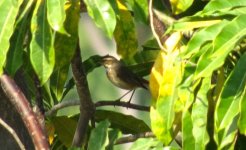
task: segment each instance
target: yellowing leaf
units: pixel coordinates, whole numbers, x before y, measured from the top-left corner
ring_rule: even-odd
[[[175,118],[175,103],[178,98],[178,85],[181,83],[183,67],[182,63],[178,57],[178,53],[180,48],[179,43],[182,35],[178,32],[173,34],[172,34],[165,44],[167,53],[161,51],[158,56],[152,69],[150,77],[150,89],[154,102],[152,105],[150,112],[151,123],[151,127],[153,132],[159,140],[161,140],[165,145],[169,145],[172,140],[172,131],[173,125]]]
[[[138,43],[136,36],[135,26],[130,11],[128,10],[127,9],[125,5],[121,0],[117,0],[117,4],[119,11],[119,17],[117,20],[116,29],[115,27],[114,36],[116,42],[117,48],[117,52],[121,57],[125,58],[129,58],[133,56],[136,52],[137,51]]]
[[[193,0],[170,0],[171,6],[172,6],[172,10],[174,14],[179,14],[183,12],[189,8],[193,2]]]
[[[170,36],[167,40],[166,40],[164,45],[167,51],[167,52],[171,52],[175,50],[179,44],[182,36],[181,32],[175,32],[171,35]]]
[[[156,100],[159,94],[160,84],[161,86],[160,82],[161,83],[163,79],[163,75],[164,69],[162,65],[163,63],[164,65],[164,61],[165,53],[162,51],[161,50],[156,60],[155,61],[154,67],[152,69],[150,76],[150,81],[149,85],[152,96],[155,100]]]
[[[45,124],[46,129],[48,137],[49,143],[52,144],[54,139],[54,135],[55,129],[52,123],[49,122]]]

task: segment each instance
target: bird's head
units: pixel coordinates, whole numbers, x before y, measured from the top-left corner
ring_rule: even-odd
[[[107,56],[103,56],[101,60],[101,64],[106,68],[109,68],[114,67],[114,66],[119,64],[120,62],[114,57],[110,55],[105,55]]]

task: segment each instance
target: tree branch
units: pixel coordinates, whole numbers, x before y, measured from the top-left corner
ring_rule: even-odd
[[[16,133],[8,124],[4,122],[5,121],[0,118],[0,123],[13,137],[19,146],[21,150],[25,150],[25,148],[23,144]]]
[[[71,63],[73,75],[78,94],[80,101],[80,115],[76,130],[73,139],[72,146],[81,147],[82,145],[85,146],[86,133],[89,122],[89,120],[93,117],[95,110],[94,104],[93,104],[88,86],[86,74],[84,70],[80,53],[79,41],[77,47],[75,51],[75,53]]]
[[[126,102],[120,101],[99,101],[95,103],[95,107],[108,106],[120,106],[124,107],[138,110],[143,111],[149,111],[150,109],[150,107],[146,106],[139,105]]]
[[[49,111],[45,112],[45,116],[52,116],[53,115],[59,110],[67,107],[80,105],[80,101],[78,100],[69,100],[67,101],[62,101],[62,102],[57,104],[52,107]]]
[[[95,107],[112,106],[120,106],[132,109],[134,109],[142,111],[149,111],[150,108],[148,106],[144,106],[130,103],[121,101],[108,101],[104,100],[106,101],[99,101],[95,103]],[[67,107],[80,105],[80,101],[78,100],[67,100],[69,101],[64,101],[60,103],[53,106],[50,110],[45,113],[45,116],[51,116],[53,115],[59,110]]]
[[[11,79],[8,75],[4,74],[0,77],[0,79],[2,88],[12,104],[13,104],[20,115],[29,133],[29,134],[32,138],[35,148],[38,149],[46,150],[49,149],[49,146],[45,135],[42,129],[40,124],[37,119],[37,118],[24,94],[22,92],[18,86],[16,85],[15,81]]]

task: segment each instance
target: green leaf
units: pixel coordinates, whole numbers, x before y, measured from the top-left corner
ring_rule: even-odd
[[[68,74],[69,68],[69,66],[65,66],[62,68],[60,68],[53,72],[53,73],[50,80],[50,86],[53,93],[54,95],[55,93],[56,99],[56,100],[61,101],[61,99],[63,95],[64,86],[66,82]]]
[[[155,63],[154,68],[155,71],[152,71],[151,77],[150,80],[150,87],[152,91],[152,95],[156,95],[157,97],[155,106],[151,107],[150,113],[151,123],[151,127],[153,132],[159,140],[160,140],[166,145],[170,144],[171,141],[173,137],[172,138],[172,133],[173,125],[175,117],[175,102],[177,101],[178,97],[178,90],[177,86],[180,84],[182,75],[182,67],[181,62],[177,61],[177,63],[174,54],[167,54],[167,55],[160,53],[161,54],[160,56]],[[161,86],[158,88],[156,87]]]
[[[113,34],[116,24],[116,17],[113,9],[109,1],[107,0],[85,0],[84,2],[86,3],[88,14],[89,12],[90,17],[94,20],[95,24],[105,32],[105,34],[111,38]]]
[[[138,140],[133,143],[130,149],[131,150],[149,150],[153,148],[154,147],[161,147],[163,148],[162,144],[163,143],[158,140],[154,138],[139,138]]]
[[[22,65],[23,61],[23,55],[24,47],[23,47],[26,34],[28,28],[29,28],[28,24],[30,20],[30,16],[29,18],[27,15],[16,25],[16,29],[14,33],[11,38],[10,43],[11,43],[10,48],[8,52],[7,58],[6,69],[9,74],[14,75],[21,65]]]
[[[215,113],[215,139],[218,145],[218,147],[223,148],[224,146],[229,144],[233,142],[236,135],[237,129],[237,123],[240,110],[240,104],[245,97],[246,77],[245,61],[246,55],[245,53],[238,62],[228,78],[227,79],[225,83],[225,85],[219,98],[216,106]]]
[[[66,15],[67,15],[66,19],[64,23],[65,30],[67,31],[70,36],[59,33],[58,32],[55,36],[55,41],[54,45],[55,49],[55,68],[58,69],[62,68],[69,65],[74,54],[75,49],[76,49],[78,37],[78,29],[79,15],[80,7],[79,2],[67,2],[66,5]]]
[[[70,118],[63,116],[59,117],[55,117],[51,119],[51,120],[55,127],[55,132],[56,132],[58,137],[62,142],[65,146],[70,147],[72,142],[75,131],[77,124],[77,122]]]
[[[193,135],[192,132],[193,127],[191,115],[189,111],[187,110],[188,111],[184,111],[182,117],[182,138],[183,136],[182,143],[183,147],[181,147],[185,150],[195,149],[195,140]]]
[[[116,144],[114,144],[117,139],[121,136],[121,132],[117,129],[112,129],[114,130],[110,130],[108,134],[109,134],[109,143],[106,148],[106,150],[113,150],[114,149],[114,145]]]
[[[148,1],[146,0],[127,0],[129,4],[130,4],[134,14],[134,18],[136,21],[140,21],[146,24],[148,23]]]
[[[65,28],[64,30],[63,24],[65,20],[66,16],[65,12],[65,8],[64,8],[66,0],[47,0],[47,18],[50,25],[54,30],[59,32],[62,33],[67,34]]]
[[[246,15],[241,15],[233,20],[225,26],[224,27],[221,32],[217,35],[213,42],[214,46],[213,50],[211,49],[201,56],[198,62],[197,68],[195,74],[195,79],[202,77],[210,76],[214,70],[218,68],[222,65],[223,65],[224,61],[228,54],[232,51],[234,47],[241,39],[243,37],[246,35],[246,22],[245,24]]]
[[[196,54],[206,42],[210,42],[220,33],[224,26],[228,24],[228,21],[224,20],[223,21],[219,23],[205,28],[195,33],[192,37],[190,41],[189,41],[185,50],[184,53],[181,54],[184,55],[185,58],[188,58],[193,55],[191,54]]]
[[[195,139],[194,134],[192,134],[193,127],[192,118],[190,110],[194,101],[194,91],[197,86],[198,83],[194,83],[193,78],[193,71],[189,72],[187,68],[186,69],[185,76],[182,78],[186,78],[185,79],[181,85],[180,84],[178,92],[179,94],[179,100],[175,103],[178,104],[177,102],[180,102],[182,107],[178,109],[176,105],[176,111],[181,112],[182,112],[182,137],[183,137],[182,141],[183,149],[195,149]],[[191,86],[192,84],[192,88]]]
[[[117,24],[115,29],[114,36],[116,42],[117,48],[117,52],[122,58],[129,59],[137,52],[138,44],[138,42],[136,36],[135,26],[130,11],[128,10],[127,9],[125,5],[122,1],[123,0],[119,0],[118,2],[117,0],[119,11],[119,19],[117,19]]]
[[[53,39],[52,35],[51,30],[49,27],[46,16],[46,12],[45,1],[39,0],[38,0],[36,4],[35,10],[34,10],[32,19],[31,24],[32,39],[30,45],[30,57],[31,63],[34,69],[40,80],[42,86],[47,80],[48,80],[53,70],[55,63],[55,55],[53,45]]]
[[[242,0],[233,0],[235,1],[227,0],[212,0],[214,1],[210,1],[203,10],[202,13],[203,14],[211,14],[217,12],[215,13],[222,12],[227,12],[225,11],[229,12],[232,9],[237,7],[241,7],[246,6],[246,1]]]
[[[202,84],[199,91],[198,92],[196,97],[196,101],[194,103],[192,107],[192,113],[191,115],[193,126],[192,132],[195,139],[195,149],[198,150],[202,149],[206,149],[206,146],[209,141],[209,137],[207,131],[207,119],[208,107],[208,103],[207,94],[211,87],[211,77],[209,77],[203,79]]]
[[[177,31],[188,31],[203,27],[207,27],[212,26],[212,25],[217,24],[221,22],[221,20],[217,19],[213,20],[209,20],[199,21],[191,21],[185,22],[187,21],[183,22],[184,21],[179,22],[175,22],[168,30]]]
[[[107,119],[110,121],[112,129],[113,128],[117,128],[121,130],[124,134],[133,134],[145,132],[150,131],[150,128],[145,124],[143,120],[138,119],[130,115],[124,115],[124,114],[112,111],[102,110],[97,110],[95,114],[95,120],[97,121],[101,121]]]
[[[193,1],[194,0],[170,0],[170,1],[172,8],[172,12],[175,14],[179,14],[185,11],[186,10],[192,5]]]
[[[246,88],[245,86],[244,89],[244,91],[242,92],[240,96],[241,96],[240,111],[240,117],[238,125],[239,127],[240,133],[244,134],[245,136],[246,132],[246,103],[245,105],[246,101]],[[245,55],[242,55],[238,62],[237,66],[235,68],[235,76],[239,78],[236,79],[241,81],[241,85],[243,86],[243,83],[246,87],[246,72],[245,66],[246,62],[246,53],[243,54]],[[241,76],[241,80],[240,78]]]
[[[103,121],[101,121],[91,132],[91,133],[88,145],[88,149],[91,150],[105,150],[106,147],[109,142],[108,135],[108,129],[110,125],[110,122],[107,120]]]
[[[22,4],[23,0],[17,0],[13,1],[7,0],[2,0],[0,3],[0,17],[1,15],[0,24],[0,63],[0,76],[3,72],[3,68],[6,62],[7,55],[9,48],[10,44],[9,42],[10,38],[14,31],[14,25],[16,17],[17,17],[20,6]]]

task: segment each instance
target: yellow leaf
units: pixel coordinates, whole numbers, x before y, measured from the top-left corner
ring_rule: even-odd
[[[166,40],[164,45],[168,53],[169,53],[175,50],[176,49],[180,49],[176,46],[179,46],[180,41],[182,36],[181,32],[174,32],[174,33],[170,35],[170,37]]]
[[[119,11],[119,18],[117,18],[117,22],[116,27],[114,33],[114,37],[116,42],[117,48],[117,53],[123,58],[131,58],[137,51],[138,46],[138,42],[136,37],[135,24],[134,24],[132,16],[130,12],[122,1],[123,0],[117,0],[117,4]]]
[[[45,125],[48,136],[48,140],[50,144],[52,144],[54,139],[54,136],[55,128],[53,124],[49,122],[45,122],[47,123]]]
[[[155,59],[155,63],[152,69],[150,76],[150,81],[149,85],[152,96],[155,100],[156,100],[159,94],[159,91],[161,83],[163,79],[163,76],[164,68],[163,68],[165,53],[162,51],[161,50],[156,60]]]

